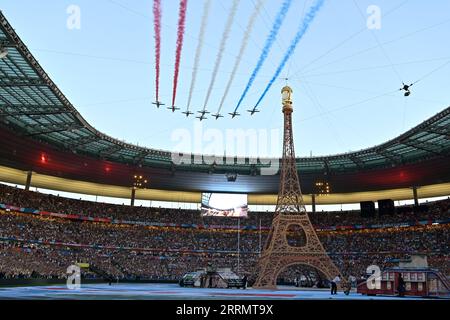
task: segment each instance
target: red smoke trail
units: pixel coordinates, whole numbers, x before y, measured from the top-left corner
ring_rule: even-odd
[[[156,79],[156,100],[158,103],[159,99],[159,90],[160,68],[160,62],[161,40],[161,4],[160,0],[154,0],[153,7],[154,22],[155,42],[155,57]]]
[[[181,53],[183,45],[183,40],[185,28],[185,20],[186,16],[187,4],[188,0],[180,0],[179,18],[178,25],[177,45],[176,50],[175,67],[173,85],[173,91],[172,106],[175,106],[175,101],[176,97],[178,80],[180,60],[181,58]]]

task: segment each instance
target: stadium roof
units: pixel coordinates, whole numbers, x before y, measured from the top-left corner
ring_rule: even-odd
[[[212,174],[236,173],[240,175],[256,176],[260,175],[260,169],[268,166],[264,160],[234,158],[233,163],[220,164],[198,163],[190,163],[174,166],[171,152],[142,147],[126,143],[102,133],[86,122],[76,109],[58,88],[39,64],[2,14],[0,12],[0,46],[8,50],[7,56],[0,60],[0,123],[2,127],[29,141],[35,141],[74,154],[131,166],[154,168]],[[398,137],[380,145],[356,152],[320,157],[297,158],[298,171],[302,174],[317,176],[311,181],[337,174],[346,174],[394,168],[437,160],[447,162],[450,154],[450,107]],[[448,169],[443,174],[441,180],[450,180]]]

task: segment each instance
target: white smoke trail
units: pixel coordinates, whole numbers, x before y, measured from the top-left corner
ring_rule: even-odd
[[[205,110],[212,92],[221,62],[225,48],[227,40],[228,40],[231,29],[237,10],[240,0],[233,0],[233,2],[226,24],[220,45],[218,53],[213,71],[211,81],[207,93],[204,104],[203,111]]]
[[[220,102],[219,108],[216,114],[219,114],[228,95],[230,89],[235,77],[237,71],[239,67],[242,60],[242,56],[243,56],[248,45],[249,39],[253,29],[256,19],[260,12],[262,7],[266,0],[258,0],[255,6],[254,12],[252,14],[250,18],[243,37],[241,44],[240,49],[238,54],[233,68],[225,90],[224,94]]]
[[[189,94],[187,106],[187,112],[189,110],[191,103],[193,91],[195,87],[196,80],[202,51],[204,41],[204,37],[207,25],[211,4],[211,0],[207,0],[204,4],[203,10],[203,14],[201,20],[201,24],[199,34],[199,40],[197,46],[194,60],[194,64],[192,74],[192,79]]]
[[[284,0],[276,17],[270,32],[267,38],[264,46],[253,71],[243,92],[233,112],[236,113],[249,91],[268,56],[270,52],[272,47],[275,42],[281,27],[292,4],[293,0]]]

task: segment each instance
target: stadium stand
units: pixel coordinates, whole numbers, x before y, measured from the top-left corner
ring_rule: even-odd
[[[240,234],[240,266],[237,265],[237,238],[236,221],[228,218],[202,217],[199,211],[191,210],[133,207],[69,199],[0,185],[0,278],[65,278],[68,265],[79,262],[88,263],[117,280],[128,280],[177,281],[184,273],[206,266],[209,262],[222,267],[230,267],[236,272],[251,277],[254,273],[261,245],[265,240],[272,217],[270,213],[250,213],[249,219],[242,219]],[[345,275],[360,279],[364,277],[367,266],[375,264],[382,268],[393,265],[393,259],[402,258],[415,253],[426,253],[430,265],[450,276],[450,199],[427,203],[418,213],[410,206],[400,207],[397,214],[371,218],[362,218],[358,212],[322,212],[309,215],[325,248]],[[279,278],[290,284],[304,271],[294,267],[284,271]],[[82,275],[87,278],[95,278],[100,275],[88,270]],[[292,235],[292,241],[296,241],[296,234]]]

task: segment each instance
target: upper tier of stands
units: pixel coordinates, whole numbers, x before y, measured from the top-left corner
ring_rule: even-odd
[[[133,207],[126,205],[119,205],[72,199],[29,191],[0,184],[0,204],[4,204],[50,212],[79,215],[100,218],[109,218],[130,221],[187,224],[228,225],[237,225],[236,219],[216,217],[201,217],[199,210],[173,209],[146,207]],[[360,224],[386,224],[393,223],[414,222],[423,220],[450,219],[450,199],[440,201],[422,204],[419,211],[412,206],[398,207],[393,215],[385,215],[368,218],[361,216],[359,211],[322,212],[308,213],[312,223],[317,227],[340,226]],[[270,227],[273,216],[273,212],[250,212],[249,217],[241,220],[241,225]]]

